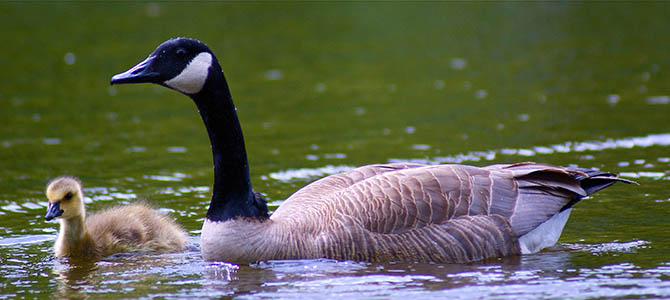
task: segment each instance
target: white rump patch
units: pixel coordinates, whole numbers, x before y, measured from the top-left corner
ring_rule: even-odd
[[[182,72],[175,77],[164,82],[164,84],[172,88],[187,94],[195,94],[199,92],[204,85],[208,75],[208,70],[212,62],[212,55],[206,52],[202,52],[192,59],[191,61]]]
[[[522,254],[529,254],[538,252],[543,249],[554,245],[558,240],[569,217],[571,209],[567,209],[562,212],[556,214],[546,221],[531,231],[519,238],[519,242]]]

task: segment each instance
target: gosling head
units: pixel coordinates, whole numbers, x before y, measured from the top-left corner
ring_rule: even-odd
[[[183,38],[175,38],[167,41],[158,46],[147,58],[130,69],[122,73],[114,75],[111,80],[110,84],[139,83],[155,83],[178,91],[188,95],[193,95],[199,93],[205,84],[209,75],[211,67],[217,64],[216,59],[209,48],[203,43],[195,39]]]
[[[83,201],[83,195],[79,179],[67,176],[63,176],[53,179],[48,185],[46,191],[46,195],[48,199],[48,209],[45,218],[48,221],[59,217],[65,219],[69,219],[84,216],[85,212]]]

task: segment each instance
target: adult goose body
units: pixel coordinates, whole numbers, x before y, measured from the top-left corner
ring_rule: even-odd
[[[143,61],[127,71],[113,76],[111,84],[138,83],[154,83],[179,91],[192,99],[199,111],[209,135],[213,154],[214,182],[211,202],[202,228],[201,248],[204,260],[240,263],[277,259],[329,258],[342,260],[373,261],[469,262],[488,258],[537,252],[556,243],[567,220],[572,206],[581,199],[618,181],[630,182],[607,172],[530,163],[479,167],[463,165],[429,165],[406,163],[368,165],[317,180],[294,193],[270,216],[265,202],[252,188],[242,132],[227,82],[218,61],[210,49],[200,41],[186,38],[176,38],[164,42]]]

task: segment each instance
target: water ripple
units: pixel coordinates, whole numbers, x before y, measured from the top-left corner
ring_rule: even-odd
[[[181,181],[185,178],[191,177],[190,176],[190,175],[182,173],[176,172],[170,175],[147,175],[143,176],[143,178],[148,179],[159,181],[172,181],[176,182]]]
[[[30,244],[40,243],[46,241],[54,240],[57,237],[54,235],[41,235],[28,235],[12,237],[4,238],[0,238],[0,247],[5,246],[10,246]]]
[[[497,155],[501,155],[529,157],[546,154],[594,151],[601,151],[613,149],[630,149],[635,147],[670,146],[670,133],[662,133],[638,137],[632,137],[617,139],[608,139],[599,141],[567,142],[544,146],[535,146],[523,148],[506,148],[494,150],[474,151],[445,156],[440,156],[431,158],[407,159],[394,158],[389,159],[389,163],[407,162],[431,164],[450,163],[476,162],[484,160],[490,161],[495,159]],[[271,173],[260,177],[264,180],[272,179],[285,182],[297,179],[310,179],[339,173],[351,170],[354,166],[342,165],[336,166],[328,165],[323,167],[313,168],[290,169]],[[644,177],[670,179],[670,177],[661,172],[625,172],[620,175],[633,178]],[[412,147],[418,150],[425,150],[431,146],[417,144]],[[658,162],[670,162],[670,158],[659,157]],[[583,159],[593,159],[593,156],[585,155]],[[629,162],[620,162],[619,165],[629,165]],[[641,164],[645,163],[636,161],[635,164]]]
[[[324,176],[348,171],[353,169],[355,167],[344,165],[340,165],[336,166],[328,165],[323,167],[317,168],[312,168],[290,169],[282,171],[270,173],[268,176],[261,177],[265,180],[269,178],[280,181],[290,181],[296,179],[305,179]]]
[[[422,159],[390,159],[389,162],[411,162],[432,164],[447,163],[460,163],[469,161],[474,162],[484,160],[494,160],[497,154],[508,155],[515,155],[527,157],[542,154],[551,154],[555,152],[562,153],[593,151],[601,151],[613,149],[628,149],[636,147],[665,146],[670,146],[670,133],[662,133],[660,134],[652,134],[640,137],[632,137],[617,139],[608,139],[599,141],[569,142],[545,146],[535,146],[528,148],[521,148],[517,149],[509,148],[505,148],[496,150],[474,151],[466,153]]]
[[[583,244],[571,243],[561,244],[568,248],[574,250],[589,252],[594,255],[598,256],[603,254],[615,252],[622,253],[633,253],[640,249],[648,248],[651,243],[649,241],[641,240],[634,240],[636,241],[622,242],[614,242],[595,244]]]

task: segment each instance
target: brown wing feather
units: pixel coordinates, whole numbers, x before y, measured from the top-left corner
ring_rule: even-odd
[[[366,166],[319,180],[307,186],[288,198],[271,217],[276,221],[290,223],[295,231],[313,234],[307,238],[314,241],[311,245],[305,244],[305,252],[333,258],[375,261],[400,260],[463,262],[520,253],[518,238],[547,220],[562,209],[586,194],[579,181],[588,176],[580,171],[540,164],[523,163],[512,165],[494,165],[482,168],[463,165],[438,165],[398,164]]]

